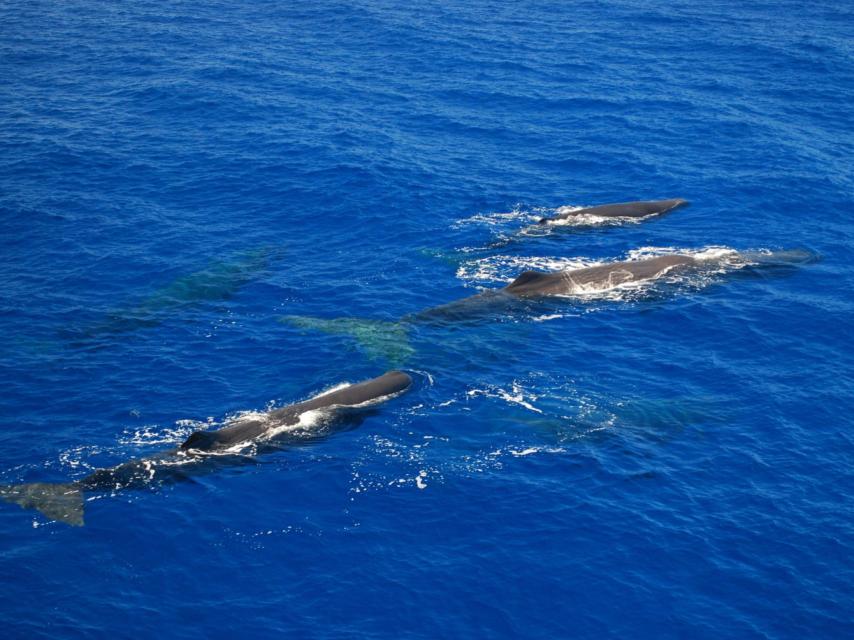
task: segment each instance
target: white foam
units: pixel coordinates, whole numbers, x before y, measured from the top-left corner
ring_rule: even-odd
[[[536,453],[540,450],[538,447],[529,447],[523,450],[514,450],[510,449],[509,451],[513,456],[520,457],[530,455]]]
[[[536,222],[544,216],[545,209],[526,209],[519,206],[508,212],[497,212],[479,213],[453,223],[452,228],[458,228],[474,224],[493,227],[496,226],[505,226],[509,223],[513,223],[521,221],[527,223]]]
[[[177,450],[175,457],[164,457],[155,459],[150,462],[157,467],[169,467],[182,466],[187,464],[191,464],[195,462],[194,458],[182,450]]]
[[[474,389],[467,391],[467,397],[483,396],[497,398],[501,399],[510,404],[516,404],[536,413],[542,414],[544,412],[532,404],[538,399],[538,396],[531,394],[526,395],[525,391],[521,385],[514,380],[511,384],[511,390],[503,389],[499,387],[491,387],[484,389]]]
[[[119,443],[123,445],[148,446],[173,444],[185,440],[192,432],[209,428],[214,423],[211,417],[206,422],[191,420],[180,420],[175,422],[175,426],[162,428],[155,425],[145,425],[136,429],[125,431],[119,439]]]
[[[423,375],[427,380],[430,387],[434,386],[435,381],[433,377],[429,371],[423,370],[412,369],[411,371],[418,374]]]
[[[598,216],[594,214],[578,214],[546,221],[546,226],[551,227],[587,227],[610,226],[620,226],[630,224],[638,224],[659,214],[651,214],[647,216],[638,217],[622,216]],[[555,209],[553,215],[558,216],[587,208],[587,207],[564,206]]]
[[[460,279],[474,282],[492,282],[506,284],[513,281],[522,271],[533,270],[551,272],[578,269],[597,265],[601,263],[585,258],[558,258],[547,256],[522,256],[496,255],[473,260],[462,263],[458,268],[456,275]]]
[[[631,261],[643,260],[668,255],[685,255],[704,262],[719,262],[725,265],[731,265],[737,268],[746,264],[741,253],[734,249],[718,245],[711,245],[697,249],[690,249],[675,247],[656,247],[652,246],[636,248],[628,252],[626,260]]]
[[[86,457],[97,455],[106,451],[102,448],[97,446],[76,446],[63,451],[59,454],[59,460],[62,465],[71,469],[76,469],[80,468],[88,470],[94,469],[94,466],[85,461]]]
[[[508,449],[508,452],[515,457],[522,457],[540,453],[548,453],[557,454],[566,453],[566,449],[561,447],[543,446],[533,446],[520,450]]]
[[[229,426],[242,421],[258,421],[264,423],[269,423],[269,427],[261,436],[256,439],[239,442],[230,447],[216,450],[202,450],[190,449],[189,453],[195,456],[233,455],[247,452],[251,455],[259,443],[266,442],[286,433],[309,433],[327,422],[334,412],[334,407],[326,407],[319,409],[309,410],[299,414],[297,421],[292,423],[275,424],[267,413],[253,412],[242,412],[238,417],[227,422],[224,426]]]
[[[582,210],[587,207],[583,206],[573,205],[564,205],[554,209],[554,215],[561,215],[568,214],[573,212]]]
[[[538,316],[533,317],[532,320],[535,322],[545,322],[550,320],[559,319],[567,316],[568,314],[556,313],[558,314],[545,314]]]
[[[246,422],[264,422],[269,419],[268,412],[263,412],[252,410],[246,410],[232,414],[227,418],[226,423],[229,426]]]
[[[288,424],[276,426],[267,431],[264,436],[264,439],[271,439],[283,433],[303,431],[304,432],[312,430],[323,423],[331,414],[329,408],[311,410],[301,413],[297,422],[293,424]]]

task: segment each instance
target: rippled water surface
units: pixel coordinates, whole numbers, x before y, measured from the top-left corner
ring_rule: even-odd
[[[329,436],[185,482],[122,492],[87,493],[85,527],[73,527],[0,503],[0,627],[4,638],[128,637],[377,638],[847,638],[854,634],[854,478],[852,317],[854,13],[849,2],[415,2],[12,2],[0,6],[0,333],[0,484],[65,481],[179,444],[190,432],[401,366],[416,379],[412,389]],[[673,252],[716,257],[715,267],[641,286],[587,290],[566,298],[488,309],[460,322],[414,322],[412,313],[506,284],[523,270],[571,268]],[[692,206],[643,222],[595,220],[545,227],[533,223],[563,207],[679,196]],[[800,249],[819,259],[770,269],[746,268],[733,256]]]

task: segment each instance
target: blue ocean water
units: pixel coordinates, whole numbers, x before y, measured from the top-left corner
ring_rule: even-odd
[[[87,496],[85,527],[70,527],[10,504],[0,504],[0,627],[4,638],[133,637],[482,638],[844,638],[854,634],[854,478],[852,317],[854,6],[838,0],[806,5],[789,1],[386,2],[11,2],[0,5],[0,283],[1,483],[58,482],[176,445],[199,427],[216,427],[234,414],[292,402],[344,381],[359,381],[400,365],[416,378],[410,392],[370,411],[357,428],[187,482]],[[506,283],[525,268],[558,268],[678,250],[698,254],[805,249],[821,257],[814,264],[771,270],[724,269],[644,290],[611,289],[454,324],[414,326],[380,341],[396,318]],[[520,235],[533,220],[560,207],[671,197],[688,198],[692,206],[639,224],[591,224]],[[283,316],[366,318],[362,334],[325,332],[279,320]]]

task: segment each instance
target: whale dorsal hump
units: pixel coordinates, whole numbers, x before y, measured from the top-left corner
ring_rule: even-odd
[[[506,287],[506,289],[510,290],[535,283],[542,280],[548,279],[551,274],[534,271],[526,271],[520,274],[511,284]]]
[[[217,439],[214,432],[200,431],[195,431],[180,445],[180,449],[185,450],[189,449],[206,450],[214,447],[216,443]]]

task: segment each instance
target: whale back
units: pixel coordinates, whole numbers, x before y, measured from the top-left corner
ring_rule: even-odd
[[[359,406],[371,401],[382,400],[392,395],[406,390],[412,383],[411,377],[403,371],[390,371],[379,377],[316,396],[308,400],[271,411],[261,418],[238,420],[227,426],[214,431],[195,431],[179,447],[183,450],[211,451],[224,449],[259,438],[272,428],[297,424],[301,415],[308,411],[326,408]]]
[[[687,204],[687,200],[677,198],[668,200],[646,201],[639,201],[607,204],[573,210],[554,216],[540,219],[540,223],[544,224],[550,221],[561,220],[576,216],[585,215],[608,218],[617,218],[621,217],[638,218],[661,214]]]
[[[686,203],[686,201],[681,199],[667,199],[669,200],[649,201],[642,201],[601,205],[585,209],[575,212],[577,214],[585,214],[606,217],[643,217],[663,213]]]
[[[306,401],[271,413],[271,417],[275,417],[278,412],[295,409],[301,412],[336,406],[356,406],[403,391],[411,385],[412,381],[411,377],[404,372],[395,370],[373,379],[345,387],[328,393],[322,394]]]
[[[639,260],[618,262],[564,272],[566,282],[571,286],[594,287],[601,286],[606,287],[629,282],[635,282],[653,279],[675,267],[695,264],[695,259],[689,256],[674,254]]]
[[[505,291],[513,295],[522,297],[530,295],[545,295],[556,292],[551,290],[563,280],[563,272],[547,273],[535,271],[525,271],[518,276],[514,281],[504,288]]]
[[[549,273],[525,271],[503,290],[517,297],[532,297],[571,294],[588,287],[609,287],[626,282],[648,280],[658,276],[674,267],[690,265],[696,263],[693,257],[684,255],[674,254],[641,260],[618,262],[579,269]]]

